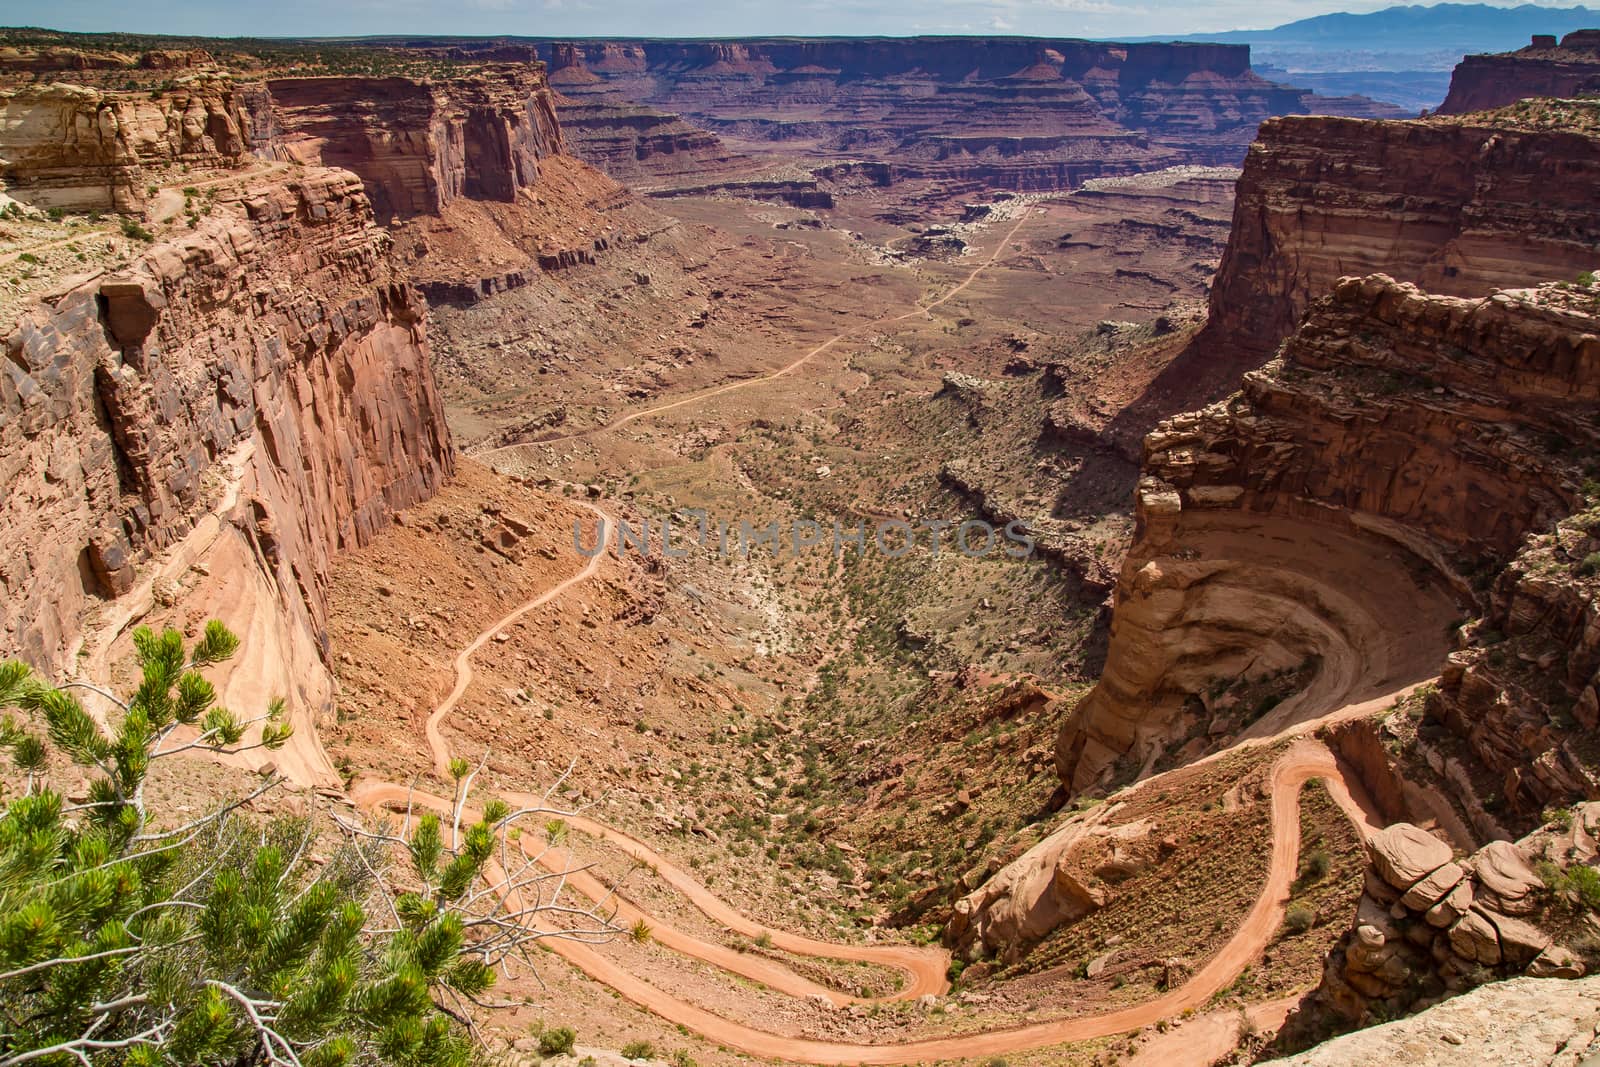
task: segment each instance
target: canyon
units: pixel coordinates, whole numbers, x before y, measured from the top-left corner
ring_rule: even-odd
[[[1524,1048],[1523,1029],[1487,1034],[1466,1013],[1553,1014],[1583,1040],[1600,929],[1582,880],[1597,858],[1600,531],[1594,103],[1520,97],[1579,90],[1470,59],[1457,74],[1463,102],[1515,84],[1491,109],[1403,120],[1370,101],[1319,98],[1257,77],[1242,47],[965,38],[684,41],[133,42],[7,31],[0,95],[0,301],[9,358],[0,398],[5,652],[83,690],[102,723],[122,714],[96,690],[135,686],[133,627],[230,623],[246,644],[216,681],[230,707],[284,705],[296,731],[286,748],[182,769],[158,786],[190,807],[248,791],[251,816],[375,821],[449,803],[463,758],[479,788],[535,808],[557,793],[572,810],[519,844],[633,926],[629,936],[562,939],[474,1020],[491,1059],[530,1063],[549,1021],[575,1026],[597,1060],[852,1062],[1355,1061],[1439,1017],[1478,1048]],[[869,552],[889,524],[1024,530],[1033,557],[923,547]],[[751,534],[804,523],[862,533],[856,552]],[[1577,35],[1514,61],[1571,67]],[[1304,1049],[1340,1031],[1420,1011],[1420,1017]]]
[[[1559,41],[1553,36],[1535,37],[1531,44],[1515,52],[1466,56],[1453,74],[1450,91],[1438,110],[1442,114],[1458,115],[1504,107],[1526,97],[1576,97],[1600,89],[1600,34],[1591,28],[1567,33]]]

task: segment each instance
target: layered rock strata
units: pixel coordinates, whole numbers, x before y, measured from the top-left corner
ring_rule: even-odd
[[[1119,578],[1107,663],[1101,681],[1063,725],[1055,755],[1062,780],[1073,792],[1090,788],[1120,762],[1131,771],[1197,734],[1260,733],[1388,693],[1438,672],[1452,625],[1475,612],[1476,598],[1530,535],[1573,513],[1583,500],[1582,458],[1600,446],[1595,404],[1600,386],[1600,349],[1589,294],[1551,287],[1472,300],[1431,295],[1383,276],[1341,280],[1264,369],[1246,376],[1242,391],[1227,401],[1164,422],[1146,439],[1135,542]],[[1234,700],[1254,683],[1295,675],[1294,691],[1251,707]]]
[[[1500,120],[1383,122],[1323,117],[1284,117],[1266,121],[1248,154],[1238,186],[1231,237],[1211,294],[1206,349],[1246,367],[1259,365],[1295,326],[1313,300],[1325,294],[1341,276],[1379,271],[1445,295],[1482,296],[1492,290],[1571,278],[1593,267],[1600,236],[1600,210],[1593,192],[1600,180],[1600,135],[1575,129],[1517,129]]]
[[[0,565],[0,629],[6,649],[49,672],[79,668],[78,653],[101,655],[153,604],[183,597],[239,627],[253,657],[223,687],[241,711],[280,694],[316,711],[331,698],[331,680],[321,666],[330,558],[341,549],[363,543],[398,510],[429,496],[453,470],[453,456],[424,334],[425,304],[394,267],[357,177],[343,171],[309,171],[292,183],[259,187],[221,208],[189,237],[156,246],[119,273],[78,280],[41,300],[8,329],[0,402],[0,455],[8,491],[0,511],[8,533]]]
[[[1467,56],[1454,68],[1449,93],[1437,111],[1441,114],[1460,114],[1497,108],[1528,97],[1573,97],[1600,92],[1600,29],[1571,31],[1558,42],[1552,37],[1535,38],[1530,45],[1511,53]]]
[[[800,144],[829,155],[896,163],[903,178],[980,181],[991,187],[1038,192],[1070,188],[1094,176],[1122,174],[1179,163],[1236,163],[1261,120],[1271,115],[1319,110],[1374,115],[1393,113],[1367,100],[1327,100],[1267,81],[1250,71],[1248,49],[1234,46],[1169,44],[1114,45],[1076,40],[968,38],[911,38],[891,40],[587,41],[540,44],[540,50],[572,80],[593,79],[629,99],[680,113],[714,132],[750,141]]]
[[[275,151],[301,162],[348,168],[362,177],[379,221],[439,214],[452,200],[469,199],[511,202],[538,182],[540,160],[563,151],[562,131],[555,112],[555,99],[539,64],[487,64],[466,75],[442,80],[389,77],[274,78],[266,82],[278,135]]]
[[[232,166],[248,159],[254,135],[246,94],[223,76],[195,75],[180,79],[174,87],[151,93],[114,92],[53,82],[0,92],[0,180],[8,196],[31,206],[82,211],[140,212],[145,204],[145,168],[179,163]]]

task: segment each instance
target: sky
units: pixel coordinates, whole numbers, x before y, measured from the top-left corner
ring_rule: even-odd
[[[258,36],[392,34],[524,35],[537,37],[979,34],[1016,34],[1077,37],[1151,36],[1270,26],[1332,11],[1364,12],[1391,6],[1396,0],[1075,0],[784,0],[780,3],[741,3],[713,0],[271,0],[0,0],[0,24],[41,26],[72,31],[129,31],[205,36]],[[1548,6],[1569,6],[1579,0],[1561,0]]]

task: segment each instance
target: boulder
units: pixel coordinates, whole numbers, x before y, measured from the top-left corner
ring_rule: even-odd
[[[1479,887],[1479,896],[1488,898],[1495,910],[1512,915],[1528,914],[1537,909],[1537,893],[1544,888],[1542,881],[1528,864],[1521,850],[1509,841],[1495,841],[1483,846],[1471,859]]]
[[[1417,826],[1407,823],[1396,823],[1372,835],[1367,842],[1369,858],[1385,881],[1396,889],[1407,890],[1419,881],[1452,860],[1452,851],[1449,845]]]
[[[1461,865],[1452,861],[1444,864],[1412,885],[1401,898],[1401,904],[1413,911],[1427,911],[1447,895],[1464,878],[1465,872]]]
[[[1465,913],[1449,930],[1449,943],[1455,953],[1465,959],[1490,966],[1499,964],[1502,958],[1497,929],[1487,917],[1476,908]]]
[[[1528,966],[1525,973],[1531,977],[1572,979],[1582,977],[1585,972],[1585,965],[1567,948],[1557,945],[1550,945],[1541,951]]]
[[[1551,938],[1537,927],[1523,920],[1488,910],[1482,913],[1497,928],[1501,954],[1506,963],[1518,966],[1529,964],[1551,945]]]

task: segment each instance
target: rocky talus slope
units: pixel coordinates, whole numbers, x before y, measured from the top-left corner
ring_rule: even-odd
[[[330,697],[331,680],[321,666],[331,557],[342,548],[363,543],[397,511],[430,495],[453,470],[453,455],[424,335],[425,304],[397,270],[357,177],[341,170],[305,170],[290,182],[258,186],[236,201],[225,202],[189,236],[155,246],[121,271],[72,281],[38,302],[7,328],[5,377],[0,386],[0,455],[8,491],[0,511],[5,526],[3,638],[6,649],[50,672],[84,666],[78,654],[98,659],[152,603],[179,600],[238,625],[253,654],[227,678],[223,693],[242,711],[284,694],[301,710],[316,710]]]
[[[1591,124],[1556,123],[1542,130],[1505,115],[1461,120],[1370,121],[1347,118],[1290,116],[1268,120],[1251,146],[1238,187],[1232,234],[1212,290],[1205,350],[1244,369],[1259,365],[1295,326],[1313,300],[1325,294],[1341,276],[1379,271],[1444,295],[1482,296],[1491,290],[1572,278],[1595,265],[1594,249],[1600,242],[1600,211],[1593,192],[1600,179],[1600,141]]]
[[[1529,97],[1572,97],[1600,92],[1600,29],[1571,31],[1558,42],[1554,37],[1536,37],[1530,45],[1510,53],[1466,56],[1454,69],[1448,95],[1437,112],[1456,115],[1492,109]]]
[[[1135,543],[1121,571],[1106,669],[1100,682],[1064,725],[1057,746],[1057,770],[1073,792],[1091,787],[1120,763],[1128,771],[1181,746],[1196,754],[1219,735],[1260,732],[1389,692],[1437,673],[1453,624],[1476,613],[1480,596],[1531,533],[1547,531],[1585,502],[1583,461],[1600,443],[1594,404],[1600,353],[1592,291],[1553,288],[1502,293],[1480,300],[1435,296],[1383,276],[1342,280],[1263,370],[1247,375],[1241,393],[1208,409],[1168,420],[1146,439]],[[1280,693],[1258,691],[1276,679],[1294,681]]]
[[[0,154],[0,183],[31,205],[64,210],[138,212],[144,207],[146,195],[145,169],[169,164],[234,165],[247,159],[252,149],[254,96],[250,90],[214,72],[184,76],[169,88],[153,92],[113,92],[55,81],[0,90],[0,120],[4,149]]]

